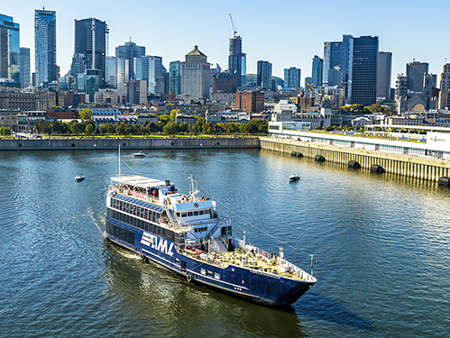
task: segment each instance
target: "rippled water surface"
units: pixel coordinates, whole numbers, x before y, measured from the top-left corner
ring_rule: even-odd
[[[172,180],[183,193],[188,189],[187,177],[192,173],[199,181],[201,194],[218,200],[219,213],[230,216],[235,221],[234,234],[247,233],[247,240],[269,251],[276,251],[282,245],[289,260],[309,271],[309,256],[304,253],[314,253],[314,274],[318,279],[316,285],[288,310],[278,310],[247,302],[188,282],[151,264],[145,264],[130,252],[106,243],[104,239],[105,197],[110,177],[118,174],[117,152],[0,152],[0,337],[62,337],[81,336],[138,337],[397,337],[446,337],[450,331],[450,192],[432,183],[347,169],[341,166],[290,157],[264,151],[196,151],[147,151],[147,158],[134,158],[131,151],[122,151],[122,172]],[[294,172],[301,174],[301,181],[288,184],[288,176]],[[75,183],[74,177],[82,171],[86,181]]]

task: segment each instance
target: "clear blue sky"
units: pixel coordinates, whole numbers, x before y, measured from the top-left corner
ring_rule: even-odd
[[[311,75],[311,60],[315,54],[323,58],[323,42],[328,41],[340,41],[343,34],[379,36],[380,51],[391,51],[393,55],[393,88],[397,74],[405,72],[406,63],[414,59],[430,63],[430,72],[440,75],[446,57],[450,59],[450,46],[447,36],[448,25],[447,14],[450,9],[450,1],[446,0],[377,0],[267,1],[234,1],[174,0],[165,2],[142,0],[119,1],[115,0],[105,1],[92,0],[62,1],[48,0],[44,2],[28,0],[2,0],[0,12],[13,17],[21,29],[21,47],[31,47],[32,71],[34,71],[34,10],[44,8],[57,11],[57,62],[61,69],[61,75],[65,75],[70,66],[74,45],[74,20],[94,17],[107,22],[110,29],[109,55],[114,55],[115,47],[131,39],[139,45],[145,46],[148,55],[162,56],[166,69],[172,60],[184,60],[184,55],[198,45],[200,50],[206,54],[209,62],[219,64],[223,70],[227,68],[228,40],[233,34],[229,17],[231,12],[239,35],[243,38],[243,50],[247,55],[247,73],[256,73],[256,61],[269,60],[273,65],[273,75],[283,77],[283,69],[294,66],[302,69],[302,86],[304,77]]]

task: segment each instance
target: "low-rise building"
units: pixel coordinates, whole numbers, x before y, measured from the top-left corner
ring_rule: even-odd
[[[36,128],[38,124],[41,120],[46,120],[46,111],[23,111],[18,113],[18,126],[17,131],[21,133],[32,133],[36,131]]]
[[[0,111],[0,126],[8,127],[11,131],[16,131],[18,128],[18,117],[19,111],[14,111],[7,110],[3,111]]]

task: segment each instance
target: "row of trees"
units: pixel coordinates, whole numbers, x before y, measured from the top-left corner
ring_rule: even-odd
[[[384,106],[377,103],[374,104],[369,106],[365,106],[361,104],[354,104],[347,106],[343,106],[342,109],[346,111],[358,112],[369,113],[375,113],[382,112],[387,113],[390,115],[394,114],[393,113],[390,109]]]
[[[230,135],[238,133],[247,134],[267,134],[268,128],[268,122],[253,120],[246,124],[240,123],[217,124],[213,125],[203,117],[198,118],[196,122],[193,126],[186,122],[178,124],[171,120],[169,115],[162,115],[159,123],[148,122],[144,125],[133,125],[126,123],[114,124],[108,123],[99,125],[96,131],[92,121],[84,119],[81,123],[76,120],[66,123],[61,122],[57,120],[49,121],[41,120],[36,127],[39,133],[47,134],[70,135],[68,134],[78,135],[82,134],[89,135],[95,134],[106,135],[138,135],[161,134],[169,135],[182,134],[189,135],[208,134],[212,135],[225,134]]]

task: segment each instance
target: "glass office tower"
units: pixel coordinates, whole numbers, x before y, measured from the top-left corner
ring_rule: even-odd
[[[0,14],[0,78],[4,78],[13,80],[17,83],[20,83],[20,40],[19,23],[14,23],[12,17]]]
[[[50,82],[58,80],[57,79],[58,72],[56,62],[56,12],[43,9],[44,10],[35,10],[34,28],[35,30],[35,82],[36,86],[47,86]]]
[[[24,88],[28,87],[30,84],[30,48],[21,47],[20,50],[20,79],[21,87]]]

